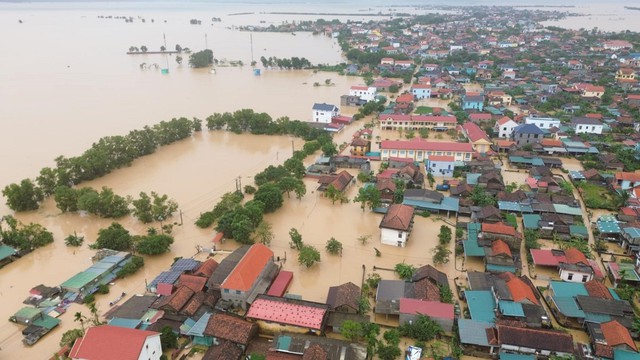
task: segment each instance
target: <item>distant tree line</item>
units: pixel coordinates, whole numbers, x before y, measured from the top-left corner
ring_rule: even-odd
[[[183,117],[167,121],[163,121],[150,127],[146,126],[139,130],[134,130],[123,136],[109,136],[101,138],[80,156],[68,158],[61,155],[55,159],[56,167],[46,167],[40,170],[40,174],[34,181],[30,179],[24,179],[18,184],[14,183],[6,186],[2,191],[7,200],[7,204],[13,211],[26,211],[38,209],[41,201],[55,193],[57,188],[61,186],[72,187],[83,182],[95,179],[110,173],[114,170],[131,165],[135,159],[154,153],[159,147],[190,137],[193,133],[202,129],[202,121],[196,118],[192,120]]]
[[[267,58],[262,56],[260,60],[264,68],[265,67],[278,67],[284,69],[304,69],[312,67],[312,65],[309,60],[303,57],[302,58],[296,57],[287,58],[279,59],[281,58],[271,57]]]

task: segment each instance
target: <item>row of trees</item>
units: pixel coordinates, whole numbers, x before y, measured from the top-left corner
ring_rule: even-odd
[[[59,186],[71,187],[85,181],[96,179],[122,167],[130,166],[135,159],[154,153],[161,146],[167,145],[191,136],[195,132],[202,130],[202,121],[196,118],[192,120],[183,117],[167,121],[163,121],[152,126],[147,126],[139,130],[134,130],[123,136],[109,136],[101,138],[80,156],[68,158],[61,155],[55,159],[56,167],[44,167],[35,181],[26,178],[18,184],[14,183],[6,186],[2,191],[7,200],[7,204],[13,211],[26,211],[38,209],[41,202],[48,196],[53,195]]]
[[[263,56],[259,59],[264,67],[273,67],[275,66],[284,69],[304,69],[312,67],[312,65],[309,60],[303,57],[302,58],[296,57],[287,58],[279,59],[281,58],[271,57],[267,58]]]
[[[119,251],[134,251],[140,254],[147,255],[157,255],[167,252],[174,241],[173,237],[167,234],[160,234],[153,228],[150,227],[146,235],[131,235],[129,231],[120,224],[114,222],[108,228],[100,229],[95,243],[91,245],[91,248],[98,249],[109,249]]]
[[[145,192],[141,192],[138,199],[133,200],[131,197],[125,197],[115,194],[111,188],[105,187],[99,192],[92,188],[86,187],[77,189],[66,186],[60,186],[55,189],[54,198],[57,206],[63,213],[83,210],[95,215],[106,218],[119,218],[132,212],[134,216],[144,223],[150,223],[154,221],[162,222],[171,216],[177,210],[178,206],[176,202],[169,199],[167,195],[160,195],[154,192],[149,195]],[[129,204],[133,204],[133,210],[129,209]]]

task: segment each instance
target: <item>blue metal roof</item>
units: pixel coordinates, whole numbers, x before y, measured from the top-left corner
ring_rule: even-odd
[[[518,354],[512,353],[500,352],[499,356],[499,360],[535,360],[537,356],[533,355],[528,355]]]
[[[403,204],[406,205],[421,209],[458,212],[459,208],[459,199],[451,197],[444,197],[440,204],[431,202],[407,199],[403,200]]]
[[[523,220],[524,228],[527,229],[539,229],[539,221],[541,220],[541,216],[538,214],[523,214]]]
[[[585,312],[585,321],[587,321],[595,323],[602,323],[607,322],[612,320],[611,316],[607,314],[601,314],[591,313]]]
[[[514,266],[505,265],[487,264],[486,267],[486,271],[496,273],[504,272],[508,272],[515,273],[516,271],[516,267]]]
[[[468,173],[466,177],[467,184],[472,185],[476,185],[478,182],[478,180],[481,175],[482,174],[474,173]]]
[[[553,292],[554,296],[561,297],[574,297],[580,295],[589,296],[589,295],[583,283],[570,282],[558,281],[550,281],[549,284],[550,288]]]
[[[561,204],[553,204],[554,209],[556,213],[569,215],[578,216],[582,216],[582,212],[581,208],[577,207],[572,207],[567,205]]]
[[[554,296],[552,299],[558,309],[560,313],[567,317],[580,318],[585,318],[585,314],[579,307],[574,297],[562,297]]]
[[[598,230],[602,233],[618,234],[621,233],[621,229],[614,215],[605,215],[598,218],[597,223]]]
[[[489,291],[485,290],[477,291],[469,290],[464,292],[468,305],[470,314],[472,319],[487,322],[495,322],[495,317],[494,313],[495,305],[493,294]]]
[[[486,329],[494,327],[493,323],[474,320],[468,319],[458,319],[458,327],[461,344],[467,344],[483,346],[489,346],[486,334]]]
[[[210,313],[205,313],[190,329],[187,333],[186,335],[189,336],[203,336],[203,333],[205,329],[212,314]]]
[[[624,233],[625,233],[631,237],[632,238],[636,238],[640,237],[640,229],[632,227],[626,227],[622,229]]]
[[[613,352],[613,359],[616,360],[640,360],[640,353],[634,352],[621,349],[614,349]]]
[[[524,311],[521,303],[510,301],[500,300],[498,305],[500,310],[503,315],[508,316],[521,317],[525,317]]]
[[[187,258],[181,258],[172,264],[171,269],[171,270],[176,271],[192,271],[198,268],[201,264],[199,261],[193,259]]]
[[[484,257],[485,253],[484,248],[479,246],[477,241],[479,232],[481,228],[481,223],[468,223],[467,228],[467,240],[463,241],[463,245],[465,256]]]
[[[136,319],[114,318],[112,318],[108,323],[109,325],[126,328],[135,329],[140,325],[141,321],[142,320]]]
[[[159,274],[149,285],[149,287],[154,287],[158,285],[156,284],[163,283],[174,284],[178,279],[182,273],[182,271],[164,271]]]
[[[320,104],[321,103],[315,103],[312,108],[313,110],[324,111],[333,111],[336,106],[334,105],[324,103]]]

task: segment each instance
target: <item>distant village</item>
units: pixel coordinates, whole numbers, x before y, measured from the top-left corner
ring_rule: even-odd
[[[362,85],[349,87],[335,104],[310,103],[309,124],[333,133],[353,132],[352,141],[338,145],[338,153],[319,157],[306,170],[306,177],[318,180],[318,192],[335,201],[352,186],[359,187],[358,200],[382,217],[379,238],[370,239],[382,254],[389,247],[405,247],[410,240],[417,216],[434,218],[445,228],[432,265],[396,267],[397,279],[364,278],[360,284],[349,282],[326,288],[326,302],[312,302],[287,290],[296,273],[281,269],[281,260],[266,244],[243,245],[222,258],[200,260],[180,258],[146,285],[146,293],[115,298],[101,325],[90,327],[57,355],[72,359],[187,359],[197,348],[205,359],[331,360],[449,358],[468,356],[506,360],[571,359],[638,360],[640,261],[640,70],[640,35],[633,33],[607,33],[596,29],[570,30],[542,26],[540,22],[571,15],[554,11],[491,7],[468,7],[446,15],[397,16],[392,19],[345,23],[320,21],[266,28],[252,27],[251,31],[310,31],[337,38],[348,61],[330,70],[349,76],[363,76]],[[131,259],[130,253],[102,251],[91,267],[55,287],[35,286],[22,307],[10,320],[24,326],[25,343],[31,345],[59,324],[57,317],[70,302],[79,302],[115,280],[117,274]],[[14,260],[17,250],[0,244],[0,263]],[[429,342],[435,339],[450,345],[445,354],[431,351]],[[441,267],[451,261],[465,274],[455,277]],[[174,336],[181,346],[168,353],[162,345]],[[386,334],[397,328],[404,342],[394,339]],[[219,232],[211,246],[227,240]]]

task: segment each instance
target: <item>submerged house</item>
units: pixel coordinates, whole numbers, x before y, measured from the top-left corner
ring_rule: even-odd
[[[413,227],[414,208],[410,206],[399,204],[392,204],[387,210],[379,226],[381,230],[381,244],[403,247],[405,246]]]

